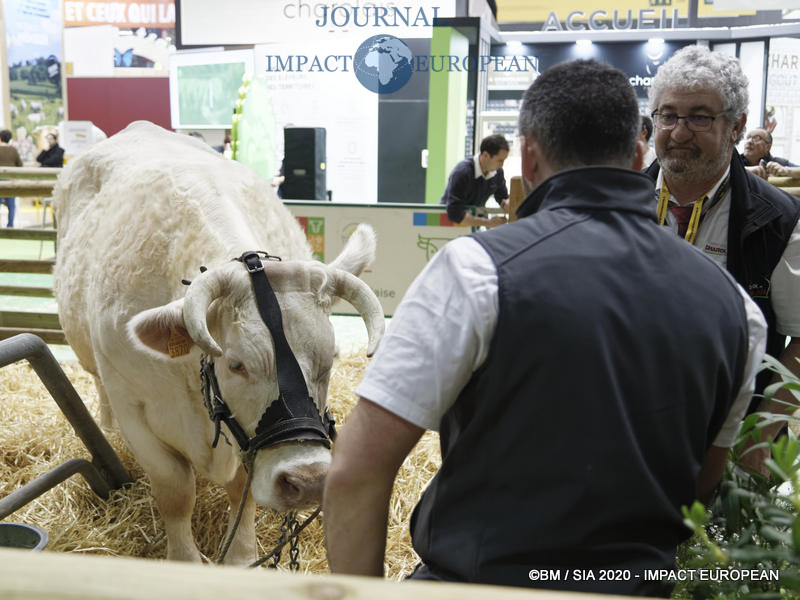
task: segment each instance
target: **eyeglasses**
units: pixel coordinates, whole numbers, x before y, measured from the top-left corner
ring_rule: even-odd
[[[671,130],[675,128],[680,119],[684,119],[688,129],[695,132],[703,132],[711,129],[715,119],[727,111],[723,111],[712,116],[710,115],[692,115],[680,116],[675,113],[665,113],[653,112],[651,116],[656,127],[662,130]]]
[[[756,134],[757,135],[751,135],[746,138],[747,140],[755,142],[767,142],[766,138]]]

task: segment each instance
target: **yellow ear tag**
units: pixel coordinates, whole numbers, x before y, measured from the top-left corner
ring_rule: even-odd
[[[170,358],[177,358],[188,354],[191,346],[191,340],[180,330],[176,329],[172,329],[170,335],[167,346]]]

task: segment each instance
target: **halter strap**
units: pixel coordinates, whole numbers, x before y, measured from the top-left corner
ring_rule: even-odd
[[[220,434],[220,423],[224,420],[242,451],[255,450],[284,442],[306,440],[319,442],[328,447],[336,434],[334,421],[327,409],[321,419],[315,402],[308,392],[303,373],[285,335],[279,303],[267,277],[261,257],[270,260],[281,260],[264,252],[250,251],[233,260],[242,262],[251,276],[251,280],[260,317],[269,330],[273,339],[279,392],[278,398],[269,403],[258,424],[253,437],[249,438],[230,410],[221,395],[212,360],[204,357],[201,363],[201,381],[203,385],[204,401],[210,417],[215,424],[215,435],[212,447],[216,447]]]

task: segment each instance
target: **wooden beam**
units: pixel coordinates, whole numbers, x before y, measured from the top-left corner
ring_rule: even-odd
[[[781,187],[780,189],[790,194],[795,196],[800,197],[800,187]]]
[[[611,595],[572,593],[470,584],[454,584],[438,582],[391,582],[376,578],[279,572],[266,569],[250,569],[102,556],[0,549],[0,559],[3,575],[0,579],[0,597],[18,600],[151,600],[167,597],[171,600],[217,600],[222,597],[239,600],[330,600],[406,600],[412,598],[424,600],[623,600],[628,597]]]
[[[0,340],[6,339],[22,333],[31,333],[38,336],[47,344],[55,344],[68,345],[64,332],[59,329],[16,328],[12,327],[0,327]]]
[[[0,181],[0,197],[48,197],[52,195],[54,185],[56,181],[35,181],[13,180]]]
[[[788,177],[769,176],[768,181],[773,185],[777,187],[800,187],[800,179]]]
[[[61,328],[57,313],[32,312],[22,311],[0,311],[0,327],[17,328],[23,328],[26,330],[36,329],[57,330]]]
[[[54,293],[52,287],[26,286],[0,285],[0,295],[16,296],[21,297],[53,297]]]
[[[30,240],[43,241],[56,241],[56,237],[57,233],[56,229],[50,228],[16,228],[0,227],[0,239]]]
[[[517,220],[516,213],[517,210],[522,203],[525,197],[524,192],[522,178],[521,176],[513,176],[510,181],[508,213],[509,215],[508,221],[511,222]]]
[[[64,169],[51,167],[18,167],[0,166],[0,178],[5,178],[42,180],[45,179],[55,180]]]
[[[30,259],[0,259],[0,272],[15,273],[24,273],[51,274],[55,261],[54,259],[44,259],[40,260]]]

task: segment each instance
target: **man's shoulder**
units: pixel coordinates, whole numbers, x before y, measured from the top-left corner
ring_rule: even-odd
[[[0,146],[0,151],[4,156],[4,161],[11,161],[14,164],[19,157],[17,149],[12,146],[8,145]],[[10,166],[16,166],[12,164]]]
[[[657,157],[641,172],[651,178],[654,182],[657,180],[660,169],[660,165]]]
[[[793,166],[793,163],[788,159],[782,157],[776,156],[771,156],[771,161],[779,164],[783,166]]]
[[[453,170],[463,170],[467,171],[472,170],[474,171],[474,162],[472,157],[468,157],[463,159],[457,163]]]
[[[450,178],[474,178],[474,164],[471,157],[459,161],[453,168],[450,173]]]

